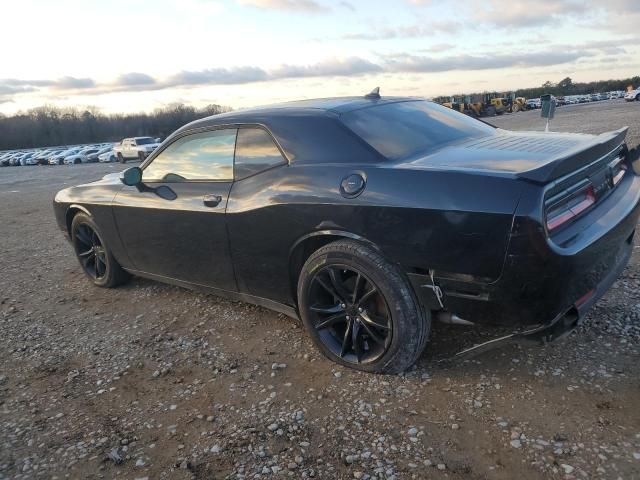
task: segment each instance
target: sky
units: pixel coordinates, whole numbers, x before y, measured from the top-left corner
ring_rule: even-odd
[[[640,0],[368,0],[0,0],[0,113],[9,114],[47,104],[61,106],[96,107],[106,113],[148,111],[176,102],[199,106],[216,104],[239,108],[297,99],[365,94],[379,85],[382,95],[434,96],[483,91],[507,91],[571,77],[574,82],[640,76]]]

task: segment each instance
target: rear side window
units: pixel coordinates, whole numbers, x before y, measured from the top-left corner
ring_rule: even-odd
[[[148,165],[143,169],[143,181],[156,182],[180,182],[197,180],[228,181],[233,180],[233,165],[234,149],[237,129],[224,129],[192,134],[179,138],[165,149]]]
[[[235,157],[235,163],[234,172],[236,181],[242,179],[286,162],[280,151],[269,134],[264,130],[260,128],[242,128],[238,130]]]
[[[356,110],[342,114],[340,118],[349,128],[385,157],[392,160],[406,159],[421,154],[426,154],[438,147],[470,137],[490,135],[496,132],[492,127],[458,112],[431,102],[417,100],[412,101],[382,104]]]

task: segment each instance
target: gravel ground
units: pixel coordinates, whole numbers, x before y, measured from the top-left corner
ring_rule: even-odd
[[[0,217],[2,250],[0,270],[0,478],[121,478],[125,479],[300,478],[448,478],[453,479],[640,478],[640,271],[638,249],[620,280],[592,310],[585,323],[562,342],[541,346],[509,345],[463,361],[438,361],[474,341],[490,338],[491,332],[435,324],[431,341],[415,369],[403,375],[388,376],[364,374],[339,367],[320,357],[297,322],[268,310],[139,279],[117,290],[102,290],[88,284],[54,220],[50,203],[54,192],[67,185],[93,180],[122,166],[95,164],[64,167],[25,167],[0,169]],[[609,102],[560,108],[551,129],[596,133],[631,124],[630,147],[640,142],[640,105]],[[490,119],[505,129],[544,129],[538,112],[527,112]]]

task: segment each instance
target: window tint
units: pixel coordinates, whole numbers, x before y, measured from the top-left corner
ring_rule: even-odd
[[[426,101],[409,101],[378,105],[349,112],[341,116],[342,121],[359,136],[385,157],[395,160],[408,158],[418,154],[423,154],[434,148],[469,137],[491,135],[496,131],[488,125],[445,107]]]
[[[240,179],[244,178],[276,165],[282,164],[285,160],[271,137],[265,130],[258,128],[244,128],[238,130],[238,135],[236,147],[235,164],[235,178]]]
[[[175,182],[194,180],[233,180],[233,166],[234,148],[237,129],[228,129],[204,132],[190,135],[178,139],[159,154],[143,171],[143,181],[152,181]]]

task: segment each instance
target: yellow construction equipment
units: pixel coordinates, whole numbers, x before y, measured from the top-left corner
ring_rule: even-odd
[[[516,97],[513,102],[512,108],[512,112],[516,112],[529,110],[529,108],[527,104],[526,103],[526,98],[522,97]]]

